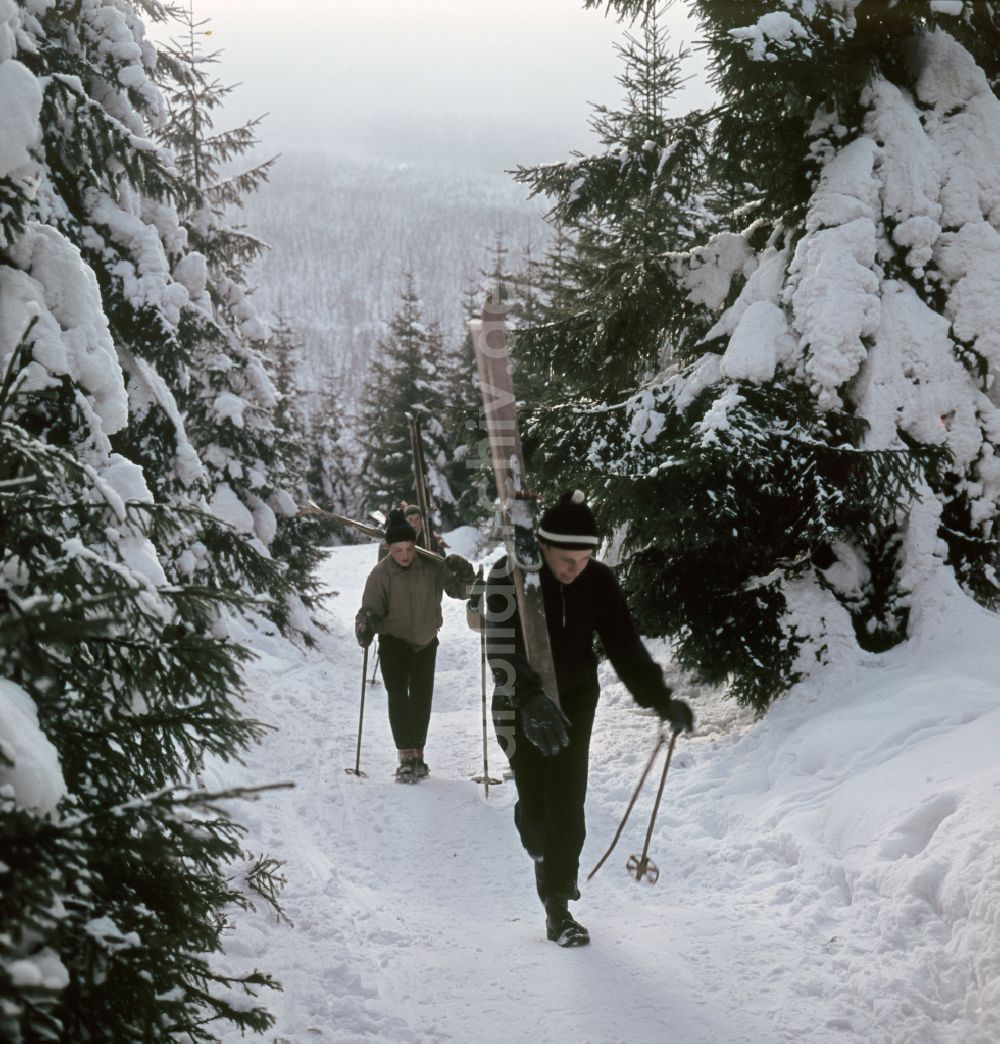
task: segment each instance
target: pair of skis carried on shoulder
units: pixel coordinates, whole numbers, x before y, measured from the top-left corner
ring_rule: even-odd
[[[537,496],[527,488],[525,463],[518,427],[505,316],[507,308],[500,299],[499,286],[484,307],[482,319],[469,321],[468,325],[474,347],[483,405],[482,415],[488,437],[489,455],[496,485],[500,529],[506,546],[509,577],[513,587],[528,661],[539,675],[546,694],[558,703],[558,692],[545,615],[540,577],[542,558],[535,534],[538,520]]]
[[[299,509],[299,515],[319,515],[330,519],[381,542],[384,540],[384,534],[382,529],[338,513],[322,508],[310,499],[304,507]],[[442,556],[418,544],[414,544],[417,553],[429,558],[440,561]]]

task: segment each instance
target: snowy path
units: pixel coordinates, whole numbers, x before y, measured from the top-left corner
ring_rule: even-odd
[[[849,836],[867,796],[845,801],[846,781],[819,748],[792,747],[798,718],[770,737],[730,704],[705,694],[698,702],[699,733],[679,744],[651,852],[662,874],[654,887],[632,881],[623,870],[626,857],[640,850],[656,784],[651,780],[615,853],[573,908],[594,936],[589,948],[564,952],[545,940],[529,862],[520,849],[512,822],[513,784],[493,788],[488,802],[468,777],[482,769],[478,638],[465,627],[463,604],[446,599],[428,755],[432,777],[412,788],[391,781],[395,761],[381,684],[368,688],[360,780],[343,772],[354,760],[362,657],[351,628],[363,581],[375,558],[371,547],[336,548],[323,567],[324,584],[342,593],[327,604],[329,628],[318,649],[304,654],[278,638],[256,635],[251,640],[260,657],[249,672],[249,710],[279,727],[241,768],[226,767],[225,782],[295,781],[296,787],[236,808],[249,830],[248,847],[282,857],[288,882],[281,901],[295,928],[242,914],[226,958],[235,970],[256,963],[283,981],[285,991],[268,1000],[278,1019],[268,1041],[674,1041],[682,1044],[797,1041],[983,1042],[996,1039],[996,997],[987,980],[1000,966],[996,907],[980,910],[972,937],[985,950],[974,967],[957,916],[913,906],[947,869],[915,866],[942,823],[964,805],[961,780],[935,802],[915,794],[911,821],[881,842],[882,857],[909,867],[923,883],[896,875],[900,906],[886,906],[885,883]],[[607,846],[655,738],[655,726],[608,674],[593,745],[584,875]],[[990,720],[983,744],[1000,736],[998,691],[986,686],[962,713],[974,729]],[[918,733],[884,743],[885,763],[922,739]],[[927,944],[937,953],[954,952],[935,979],[925,960]],[[491,736],[489,755],[493,775],[504,765]],[[982,844],[977,868],[985,873],[992,846]]]

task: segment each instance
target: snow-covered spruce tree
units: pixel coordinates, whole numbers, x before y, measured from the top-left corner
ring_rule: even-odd
[[[996,94],[1000,33],[992,3],[842,2],[716,4],[697,4],[721,101],[710,169],[732,196],[741,193],[754,222],[744,230],[721,233],[677,261],[675,272],[693,303],[717,314],[684,372],[642,389],[624,407],[555,419],[546,445],[566,461],[585,459],[615,521],[628,524],[629,582],[650,627],[676,636],[681,661],[712,679],[731,678],[736,696],[761,708],[797,678],[839,655],[885,648],[905,638],[919,614],[957,593],[955,577],[982,601],[996,603],[998,465],[995,449],[1000,430],[994,382],[999,346],[994,286],[1000,273],[1000,109]]]
[[[492,513],[493,489],[492,472],[480,423],[482,400],[472,337],[466,326],[466,332],[456,351],[449,355],[449,384],[448,429],[453,439],[450,456],[445,468],[445,475],[454,498],[454,524],[477,526]],[[477,283],[466,288],[463,298],[463,310],[466,321],[481,318],[485,294]]]
[[[211,599],[167,586],[146,531],[146,517],[155,510],[137,467],[108,451],[106,435],[87,429],[88,395],[70,379],[36,363],[18,369],[20,390],[5,388],[0,397],[0,457],[5,463],[0,509],[4,548],[0,612],[3,677],[0,681],[0,890],[0,1037],[5,1040],[154,1040],[185,1033],[188,1039],[212,1040],[222,1020],[262,1032],[273,1019],[252,1001],[261,988],[277,984],[259,972],[235,981],[214,971],[207,955],[222,948],[223,909],[249,900],[229,879],[228,866],[242,859],[241,831],[207,795],[191,794],[175,784],[187,761],[207,750],[225,757],[250,745],[262,727],[237,715],[233,705],[238,653],[183,624],[174,601],[186,596],[188,621],[194,601],[206,627],[216,611]],[[41,419],[80,423],[79,434],[95,438],[79,455],[29,431]],[[42,373],[50,386],[43,394],[28,389]],[[73,300],[63,279],[54,292]]]
[[[338,512],[353,515],[358,513],[360,496],[358,475],[355,466],[349,462],[357,459],[358,453],[347,444],[348,426],[342,422],[344,396],[332,376],[327,376],[315,402],[307,438],[308,459],[306,476],[310,497]]]
[[[558,402],[565,398],[566,390],[556,375],[553,363],[553,346],[565,343],[560,325],[572,317],[577,296],[573,272],[575,250],[573,241],[562,220],[551,217],[551,243],[540,258],[527,251],[515,278],[515,291],[508,314],[509,347],[514,368],[514,385],[518,399],[531,409],[551,400]]]
[[[543,320],[545,304],[545,291],[544,254],[540,253],[538,244],[529,236],[520,252],[518,267],[515,276],[515,292],[513,305],[507,316],[509,322],[514,326],[520,328],[530,328],[540,325]]]
[[[536,313],[542,324],[571,315],[577,292],[573,279],[573,262],[575,247],[571,233],[558,217],[550,219],[551,239],[538,266],[537,274],[532,279],[537,286],[540,298],[540,306]],[[521,325],[529,328],[541,324],[537,321],[531,322],[526,315]]]
[[[379,341],[362,401],[359,439],[366,455],[363,471],[363,505],[367,510],[384,509],[401,501],[415,501],[413,460],[407,414],[411,414],[419,420],[427,471],[427,481],[437,527],[443,523],[440,512],[451,511],[454,500],[443,469],[449,457],[452,434],[445,431],[443,420],[448,417],[448,384],[442,363],[444,338],[436,324],[426,322],[413,274],[406,272],[404,276],[399,308],[389,324],[387,334]]]
[[[198,465],[159,366],[177,366],[175,331],[188,292],[170,279],[164,242],[182,242],[171,203],[172,175],[144,133],[160,102],[147,76],[155,57],[133,8],[120,3],[79,0],[71,9],[35,4],[0,8],[0,92],[4,100],[4,135],[0,143],[0,350],[0,707],[0,1035],[6,1040],[90,1040],[211,1039],[219,1019],[253,1030],[266,1029],[271,1017],[245,995],[269,981],[259,973],[239,983],[214,974],[206,956],[219,948],[225,907],[245,898],[227,878],[227,866],[239,853],[239,829],[205,799],[176,793],[176,784],[205,752],[229,758],[259,735],[260,725],[240,717],[234,705],[242,653],[216,634],[221,603],[241,597],[223,584],[216,592],[166,579],[163,547],[200,555],[199,538],[213,523],[194,508],[161,504],[152,498],[147,474],[114,449],[122,434],[157,413],[163,422],[146,430],[162,440],[167,467],[197,477]]]
[[[284,448],[283,456],[290,471],[301,481],[307,465],[308,447],[307,442],[308,422],[305,409],[306,403],[298,385],[298,379],[302,358],[302,342],[287,316],[280,309],[272,320],[266,361],[273,381],[276,401],[273,411],[273,423]],[[295,499],[301,503],[308,490],[300,486],[295,492]]]
[[[563,394],[614,395],[659,371],[667,333],[677,343],[695,334],[691,308],[668,270],[667,251],[686,249],[704,235],[708,223],[703,176],[706,116],[698,111],[676,119],[666,116],[667,103],[683,83],[682,66],[685,53],[670,54],[660,7],[651,5],[639,28],[616,47],[625,66],[617,79],[626,94],[621,110],[596,105],[591,122],[603,148],[594,156],[574,151],[572,161],[516,170],[516,178],[553,201],[546,219],[559,226],[572,243],[568,258],[560,255],[558,279],[572,287],[572,294],[561,293],[563,309],[551,309],[544,324],[517,334],[514,352],[531,356],[528,371],[551,371],[553,383]]]
[[[506,317],[515,391],[520,402],[533,405],[544,401],[558,390],[553,388],[551,362],[534,342],[538,330],[555,315],[550,296],[555,268],[559,268],[561,276],[565,274],[559,264],[559,257],[569,241],[565,236],[559,237],[558,228],[555,235],[557,256],[550,269],[548,256],[537,253],[537,247],[529,241],[523,250],[518,268],[508,286],[494,278],[483,285],[490,287],[500,286],[501,295],[509,294],[509,306]],[[555,291],[561,295],[561,287]]]
[[[297,519],[296,488],[301,482],[290,443],[280,437],[273,419],[278,400],[263,358],[270,349],[268,330],[255,311],[248,284],[248,268],[267,247],[229,217],[268,177],[273,159],[233,174],[227,168],[256,146],[257,120],[217,133],[213,118],[232,90],[211,77],[220,52],[203,52],[206,22],[196,20],[192,5],[178,12],[182,35],[160,53],[158,76],[167,96],[168,114],[157,137],[172,150],[180,177],[179,216],[188,236],[188,251],[176,274],[190,290],[192,307],[186,311],[180,333],[191,360],[189,381],[178,391],[189,435],[203,463],[211,511],[238,531],[255,554],[244,555],[241,579],[246,587],[267,599],[265,612],[284,630],[306,631],[308,624],[303,608],[315,603],[314,568],[320,555],[314,539],[315,523]],[[274,555],[278,568],[267,561]]]
[[[303,505],[310,499],[327,499],[324,491],[310,487],[310,476],[318,454],[323,454],[327,447],[321,436],[331,424],[339,424],[339,412],[334,412],[333,418],[322,418],[318,432],[307,416],[307,401],[299,386],[302,358],[302,339],[284,314],[280,310],[272,323],[266,350],[266,361],[273,376],[275,403],[272,417],[278,457],[282,462],[287,490],[296,504]],[[294,525],[278,525],[271,547],[273,557],[288,565],[288,578],[293,584],[311,587],[320,545],[326,537],[328,528],[318,517],[307,515],[297,519]],[[336,473],[337,466],[343,464],[339,457],[328,463],[329,472]]]

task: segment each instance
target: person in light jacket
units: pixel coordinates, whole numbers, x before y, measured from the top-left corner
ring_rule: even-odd
[[[379,637],[379,655],[387,693],[390,725],[398,753],[397,783],[413,783],[429,775],[424,751],[431,712],[438,633],[443,621],[441,607],[443,594],[463,600],[470,594],[476,573],[471,563],[457,554],[443,559],[416,553],[416,532],[398,508],[388,515],[384,539],[389,553],[369,573],[355,621],[355,632],[360,646],[367,648],[376,633]]]

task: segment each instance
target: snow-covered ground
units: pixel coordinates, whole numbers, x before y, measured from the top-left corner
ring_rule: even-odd
[[[427,757],[433,774],[414,788],[393,783],[394,757],[382,685],[368,686],[361,764],[367,779],[344,774],[355,758],[362,659],[351,625],[375,548],[334,548],[322,567],[322,580],[333,591],[319,648],[305,654],[274,635],[247,636],[259,657],[248,675],[248,711],[278,728],[242,765],[207,770],[207,784],[295,781],[236,812],[249,829],[247,847],[286,859],[283,903],[292,925],[241,913],[225,959],[234,971],[261,966],[282,981],[285,992],[265,997],[278,1019],[268,1041],[666,1041],[682,1044],[797,1041],[994,1044],[1000,1032],[1000,621],[946,588],[908,645],[876,659],[841,665],[782,699],[760,723],[716,693],[692,693],[698,732],[679,741],[650,851],[661,872],[655,886],[631,880],[623,863],[641,848],[657,782],[650,778],[616,851],[572,909],[593,935],[590,947],[565,951],[546,941],[530,863],[520,848],[512,821],[513,783],[491,789],[489,798],[468,778],[482,769],[479,640],[465,625],[463,603],[447,599]],[[593,747],[583,877],[607,847],[655,740],[657,721],[638,709],[608,669]],[[491,735],[488,753],[494,775],[504,764]]]

